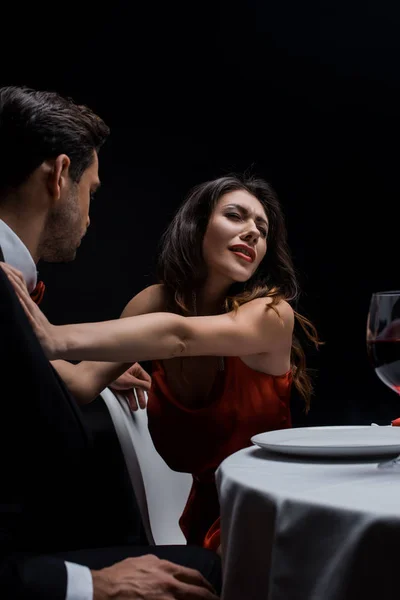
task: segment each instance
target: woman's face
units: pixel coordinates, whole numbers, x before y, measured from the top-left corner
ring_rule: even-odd
[[[253,196],[244,190],[235,190],[220,197],[211,215],[203,241],[203,256],[208,269],[208,277],[218,275],[229,283],[247,281],[254,274],[266,253],[267,245],[268,219],[262,204]]]

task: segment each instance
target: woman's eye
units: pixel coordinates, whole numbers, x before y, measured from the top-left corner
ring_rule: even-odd
[[[262,236],[266,238],[267,236],[267,230],[262,228],[259,228],[260,233],[261,231]]]
[[[241,218],[239,214],[237,213],[226,213],[226,216],[231,218],[240,220]]]

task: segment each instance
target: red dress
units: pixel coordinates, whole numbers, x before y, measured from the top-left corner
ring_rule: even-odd
[[[234,452],[251,445],[250,438],[260,432],[291,427],[290,404],[290,393],[292,381],[291,371],[278,377],[252,370],[238,357],[225,357],[225,370],[218,372],[206,406],[198,408],[186,407],[174,399],[168,385],[164,368],[160,361],[153,361],[152,386],[148,396],[148,408],[149,428],[155,447],[172,470],[193,474],[193,483],[187,503],[179,522],[188,543],[217,549],[220,543],[219,504],[214,474],[221,462]]]

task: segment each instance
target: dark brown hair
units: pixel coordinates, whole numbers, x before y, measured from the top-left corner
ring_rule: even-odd
[[[236,283],[232,285],[225,303],[226,310],[236,310],[240,305],[260,297],[270,297],[273,301],[267,306],[278,312],[276,306],[280,300],[285,300],[295,307],[299,294],[299,288],[287,241],[287,233],[281,206],[275,191],[267,182],[260,178],[229,175],[199,185],[192,189],[162,237],[158,268],[159,279],[164,284],[167,296],[168,310],[189,316],[193,311],[193,291],[200,289],[206,278],[207,271],[202,252],[203,240],[211,214],[221,196],[236,190],[244,190],[257,198],[264,208],[268,218],[269,224],[267,253],[252,277],[244,283]],[[291,360],[294,385],[302,396],[308,411],[313,388],[310,376],[306,368],[304,351],[297,337],[293,335]],[[320,344],[316,330],[310,321],[295,311],[295,318],[308,338],[317,346]]]
[[[57,92],[38,91],[25,87],[8,86],[0,89],[0,198],[26,181],[30,174],[46,160],[56,157],[61,154],[65,154],[71,159],[70,176],[74,182],[78,182],[83,173],[93,161],[93,152],[99,150],[109,134],[109,129],[103,121],[86,106],[75,104],[71,99],[62,97]]]

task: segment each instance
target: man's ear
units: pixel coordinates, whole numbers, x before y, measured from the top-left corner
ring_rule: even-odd
[[[46,182],[49,193],[53,200],[53,201],[57,202],[69,184],[69,178],[70,160],[68,156],[64,154],[60,154],[57,158],[50,161],[45,161],[44,165],[46,176]]]

